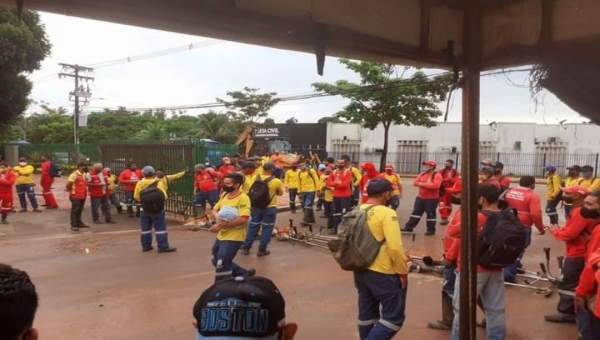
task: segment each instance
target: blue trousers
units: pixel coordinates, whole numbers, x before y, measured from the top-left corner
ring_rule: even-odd
[[[387,340],[392,339],[401,328],[405,320],[405,307],[406,303],[407,289],[402,289],[400,282],[399,275],[394,275],[384,274],[368,270],[354,271],[354,280],[355,286],[358,292],[358,325],[359,335],[361,340]]]
[[[390,208],[394,210],[398,209],[398,208],[400,204],[400,200],[399,196],[395,195],[396,196],[393,196],[390,202]]]
[[[204,209],[206,208],[206,202],[210,205],[211,209],[214,207],[217,202],[219,197],[219,193],[218,189],[216,189],[211,191],[205,192],[197,192],[194,198],[194,205],[198,206]]]
[[[242,243],[241,241],[224,241],[216,239],[211,251],[212,255],[211,262],[215,268],[215,283],[232,277],[245,276],[247,272],[246,270],[238,265],[233,261]]]
[[[413,209],[409,221],[405,225],[404,229],[408,231],[413,231],[419,222],[424,212],[427,218],[426,221],[427,231],[432,232],[436,232],[436,221],[437,223],[436,210],[440,199],[424,199],[416,196]]]
[[[251,215],[246,238],[242,246],[243,249],[250,249],[258,235],[259,230],[262,225],[262,232],[259,247],[259,251],[265,251],[271,240],[273,230],[276,218],[277,208],[275,207],[270,207],[262,209],[252,207],[251,210]]]
[[[456,273],[456,264],[452,264],[451,266],[444,266],[443,273],[443,282],[442,291],[447,295],[450,297],[453,297],[455,291]]]
[[[135,202],[133,196],[134,192],[132,191],[124,191],[125,201],[127,209],[127,212],[129,215],[133,215],[133,207],[135,204],[136,208],[136,213],[140,213],[140,205]]]
[[[143,250],[149,250],[152,246],[152,230],[154,227],[156,241],[159,250],[169,248],[168,237],[166,226],[166,220],[164,211],[160,213],[148,213],[144,211],[141,211],[140,219],[141,225],[141,244]]]
[[[298,189],[296,188],[290,188],[289,190],[288,188],[289,199],[289,203],[291,211],[294,212],[296,211],[296,198],[298,195]]]
[[[351,210],[352,201],[352,197],[334,197],[332,207],[332,216],[334,231],[338,232],[337,231],[338,227],[342,220],[342,216]]]
[[[576,314],[579,336],[579,340],[595,340],[600,339],[600,318],[596,317],[592,312],[588,311],[583,311]]]
[[[38,209],[38,205],[33,185],[25,184],[23,185],[16,185],[16,191],[18,195],[20,204],[22,209],[27,209],[27,197],[31,203],[31,205],[34,210]]]
[[[522,268],[521,258],[522,259],[523,258],[525,251],[526,250],[524,250],[515,262],[510,266],[503,269],[504,279],[507,282],[514,282],[516,278],[518,268]],[[526,238],[525,249],[531,244],[531,238],[532,228],[525,228],[526,230]]]
[[[549,218],[551,224],[558,224],[558,214],[557,209],[558,203],[561,201],[557,200],[548,200],[546,206],[545,211]]]
[[[302,205],[304,209],[312,209],[314,204],[314,201],[316,196],[316,192],[303,192],[302,197]]]

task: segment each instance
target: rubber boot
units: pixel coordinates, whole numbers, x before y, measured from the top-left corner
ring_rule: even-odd
[[[428,328],[439,330],[451,330],[454,317],[454,313],[452,303],[452,297],[448,296],[446,293],[442,292],[442,299],[441,303],[442,311],[442,319],[435,322],[428,323]]]
[[[1,223],[4,224],[8,224],[7,218],[7,214],[6,213],[2,213],[1,216]]]
[[[290,202],[289,204],[291,213],[295,213],[296,211],[296,206],[295,202]]]

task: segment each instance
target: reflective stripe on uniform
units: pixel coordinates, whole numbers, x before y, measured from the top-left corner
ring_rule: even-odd
[[[519,215],[520,214],[530,215],[530,212],[522,211],[517,211]]]
[[[575,296],[575,292],[571,291],[558,289],[559,290],[557,290],[559,294],[561,294],[569,296],[573,296],[573,297]]]
[[[434,218],[435,219],[426,219],[426,221],[433,221],[434,222],[438,220]]]
[[[374,319],[370,320],[368,320],[362,321],[363,320],[358,320],[358,325],[361,326],[366,326],[375,325],[380,320]]]
[[[151,234],[151,231],[142,231],[141,234]]]
[[[167,231],[159,231],[155,232],[156,235],[165,234],[167,234]]]
[[[224,272],[217,272],[216,271],[215,276],[225,276],[232,275],[232,272],[234,271],[228,271]]]
[[[380,318],[379,323],[387,328],[397,332],[398,331],[401,329],[401,326],[398,326],[390,322]]]
[[[420,219],[421,217],[422,216],[414,215],[410,215],[411,218],[416,218]]]

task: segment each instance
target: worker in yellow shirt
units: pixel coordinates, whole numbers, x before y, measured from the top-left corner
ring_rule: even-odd
[[[170,175],[166,175],[164,171],[162,169],[158,169],[156,172],[156,178],[163,182],[164,187],[168,194],[168,187],[170,182],[183,178],[188,172],[189,171],[184,171],[174,174]]]
[[[289,196],[289,204],[291,213],[296,213],[296,197],[301,198],[297,195],[299,194],[300,178],[300,171],[297,164],[293,164],[290,169],[287,170],[284,175],[284,181],[285,189]],[[301,205],[303,201],[300,199]]]
[[[374,179],[369,182],[367,189],[368,199],[366,203],[360,205],[360,209],[370,211],[367,215],[367,226],[377,241],[382,243],[379,253],[372,264],[365,270],[353,271],[355,285],[358,295],[359,334],[361,339],[391,339],[401,328],[405,319],[405,312],[407,289],[407,276],[408,272],[407,259],[402,244],[401,234],[396,212],[388,207],[393,196],[392,184],[386,179]],[[393,301],[394,303],[382,303],[382,301],[388,302]]]
[[[122,207],[120,202],[119,201],[116,191],[116,186],[118,183],[118,178],[113,174],[111,169],[107,167],[103,170],[108,176],[107,195],[111,204],[117,209],[118,214],[122,214]]]
[[[29,200],[34,212],[42,212],[38,208],[38,203],[35,194],[34,188],[35,184],[33,176],[35,170],[33,166],[27,164],[27,158],[21,157],[17,166],[12,169],[16,177],[15,185],[21,207],[20,212],[27,212],[27,197]]]
[[[547,203],[545,211],[549,218],[552,225],[558,225],[558,216],[557,207],[559,203],[559,195],[561,191],[561,181],[560,176],[556,174],[556,170],[557,170],[555,166],[547,166],[543,169],[547,172]]]
[[[262,168],[263,162],[263,158],[259,157],[254,157],[253,159],[256,165],[256,169],[254,173],[254,175],[262,175],[263,173],[263,166]]]
[[[590,192],[600,189],[600,179],[598,178],[594,178],[594,168],[589,165],[585,165],[581,167],[581,175],[583,179],[580,184],[582,186],[590,190]]]
[[[142,251],[147,252],[153,250],[152,241],[152,230],[154,227],[156,241],[158,248],[158,253],[164,253],[175,252],[177,248],[170,247],[168,237],[164,207],[166,199],[168,198],[167,191],[164,182],[157,178],[155,169],[151,166],[146,166],[141,170],[144,178],[137,182],[133,195],[134,200],[140,203],[142,208],[140,214]]]
[[[301,194],[302,205],[304,213],[301,225],[307,226],[316,222],[313,207],[315,199],[320,193],[321,185],[321,181],[315,169],[309,168],[307,163],[304,161],[299,161],[298,166],[300,171],[299,176],[299,191]]]
[[[324,215],[320,217],[325,217],[327,220],[327,229],[333,229],[333,212],[332,208],[333,200],[333,188],[326,186],[327,179],[331,173],[331,169],[326,168],[320,178],[321,182],[321,194],[323,198],[323,205]]]
[[[263,165],[264,174],[255,176],[254,182],[251,187],[249,194],[251,205],[250,221],[246,238],[241,247],[241,251],[242,255],[248,255],[252,246],[258,235],[259,229],[261,229],[261,235],[260,242],[257,254],[258,257],[266,256],[271,253],[267,248],[271,240],[272,234],[276,220],[277,208],[277,197],[283,195],[284,191],[284,186],[282,181],[274,176],[275,168],[275,163],[268,162]]]
[[[390,207],[394,210],[398,208],[400,203],[400,199],[402,196],[402,184],[400,175],[394,171],[394,168],[392,164],[387,164],[385,170],[384,176],[392,185],[393,191],[393,195],[392,199],[390,203]]]
[[[564,187],[580,186],[583,179],[580,174],[581,170],[581,167],[577,165],[572,166],[567,168],[568,172],[568,177],[564,181]],[[565,215],[565,219],[568,219],[573,208],[573,204],[568,202],[563,199],[564,211]]]
[[[251,161],[246,161],[242,163],[240,172],[243,176],[244,181],[241,187],[241,191],[245,194],[248,194],[251,187],[254,181],[255,176],[259,175],[260,174],[256,174],[256,166],[255,162]]]

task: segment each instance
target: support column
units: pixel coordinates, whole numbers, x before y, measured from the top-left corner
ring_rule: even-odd
[[[464,33],[463,42],[464,66],[462,70],[464,79],[462,107],[462,164],[461,225],[461,256],[459,321],[460,319],[460,340],[476,340],[477,290],[477,232],[478,194],[479,150],[480,79],[481,39],[482,19],[481,0],[467,0],[465,5],[463,29]]]

